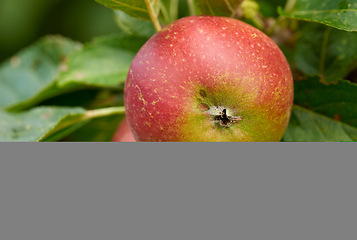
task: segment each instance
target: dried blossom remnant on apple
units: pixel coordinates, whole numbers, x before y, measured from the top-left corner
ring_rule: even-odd
[[[227,128],[231,126],[231,124],[237,123],[237,122],[242,120],[242,117],[240,116],[231,116],[231,114],[229,112],[227,115],[227,109],[221,106],[213,106],[206,111],[206,114],[213,116],[214,122],[219,124],[220,126],[225,127]]]
[[[242,116],[233,116],[229,111],[227,115],[227,110],[225,107],[221,106],[215,106],[209,107],[206,103],[202,103],[197,107],[202,111],[203,111],[205,115],[209,115],[213,118],[213,122],[219,124],[219,126],[227,128],[231,126],[231,124],[235,123],[242,120]],[[199,95],[204,98],[208,97],[207,96],[207,92],[201,89],[199,92]]]

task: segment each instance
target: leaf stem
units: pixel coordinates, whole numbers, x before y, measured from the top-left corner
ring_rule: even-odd
[[[329,26],[324,33],[322,43],[321,49],[321,53],[319,65],[319,72],[322,76],[323,78],[324,73],[325,63],[327,51],[329,37],[331,30],[331,29]]]
[[[178,8],[179,0],[171,0],[170,3],[170,12],[171,20],[172,22],[178,19]]]
[[[111,107],[99,109],[91,110],[86,111],[81,117],[74,118],[74,119],[63,124],[61,124],[53,129],[49,135],[51,135],[59,131],[71,126],[79,123],[85,121],[97,118],[110,116],[114,115],[125,114],[125,109],[124,105],[119,107]]]
[[[156,14],[152,4],[151,4],[150,0],[145,0],[145,1],[148,11],[150,18],[157,32],[161,31],[162,28],[160,24],[158,19],[157,14]]]
[[[160,10],[162,15],[164,19],[163,20],[165,24],[167,24],[171,22],[171,20],[168,12],[165,5],[160,1]]]
[[[243,0],[239,0],[236,5],[236,6],[235,10],[231,5],[228,0],[224,0],[225,3],[227,7],[231,13],[230,17],[233,18],[235,17],[239,9],[240,9],[243,2]]]
[[[286,2],[284,10],[287,12],[291,12],[293,9],[295,5],[297,0],[287,0],[287,2]]]
[[[119,114],[125,114],[125,107],[123,106],[119,106],[121,107],[111,107],[99,109],[92,110],[88,110],[83,116],[83,117],[80,119],[85,120],[96,118],[109,116]]]
[[[187,2],[189,10],[190,15],[192,16],[196,15],[196,11],[195,7],[194,0],[187,0]]]

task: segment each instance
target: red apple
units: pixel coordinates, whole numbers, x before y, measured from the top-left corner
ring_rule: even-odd
[[[135,142],[134,136],[133,135],[130,129],[127,121],[126,118],[124,118],[119,125],[112,139],[112,142]]]
[[[257,29],[243,22],[231,18],[208,16],[193,16],[179,19],[154,35],[140,50],[131,64],[124,90],[124,96],[126,115],[135,139],[139,141],[199,141],[203,142],[212,141],[278,141],[282,138],[290,117],[293,103],[293,80],[289,65],[285,57],[277,45],[267,36]]]

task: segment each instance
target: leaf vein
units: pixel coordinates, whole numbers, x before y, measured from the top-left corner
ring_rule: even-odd
[[[299,15],[316,14],[322,14],[331,13],[346,12],[353,12],[357,13],[357,9],[342,9],[344,10],[338,9],[334,9],[330,10],[312,10],[296,11],[292,12],[291,15],[295,15],[295,14]]]
[[[112,0],[114,3],[124,6],[128,8],[129,8],[139,11],[147,13],[147,10],[143,8],[132,6],[128,4],[126,4],[122,2],[114,0]]]

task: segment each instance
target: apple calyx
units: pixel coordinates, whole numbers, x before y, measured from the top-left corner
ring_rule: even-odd
[[[228,111],[228,115],[227,113],[227,109],[225,107],[221,106],[213,106],[207,110],[206,113],[207,114],[213,117],[213,120],[214,122],[219,124],[219,126],[227,128],[231,126],[231,124],[237,123],[237,122],[242,120],[242,117],[240,116],[232,116]]]

